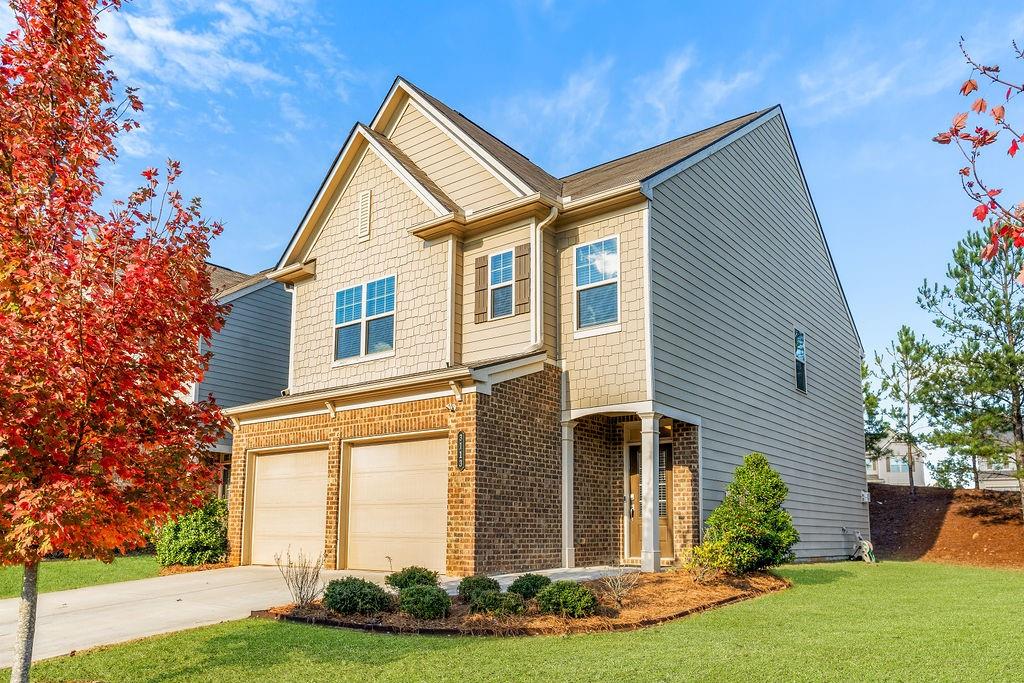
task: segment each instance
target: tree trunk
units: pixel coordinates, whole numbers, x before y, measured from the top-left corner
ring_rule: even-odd
[[[10,681],[14,683],[28,683],[32,656],[38,596],[37,583],[39,562],[24,565],[23,583],[19,608],[19,618],[15,642],[15,648]]]
[[[974,489],[980,489],[980,483],[978,465],[978,460],[977,455],[972,455],[971,458]]]
[[[1022,462],[1024,462],[1022,456],[1024,441],[1024,416],[1022,416],[1022,399],[1019,385],[1015,385],[1011,391],[1011,402],[1014,443],[1014,461],[1018,469],[1017,473],[1020,475]],[[1018,487],[1020,492],[1022,520],[1024,517],[1024,480],[1018,479],[1019,483]]]

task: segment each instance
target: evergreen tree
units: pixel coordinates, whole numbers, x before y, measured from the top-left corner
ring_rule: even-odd
[[[867,363],[863,361],[861,368],[864,409],[864,433],[866,458],[877,459],[889,453],[888,447],[890,428],[881,409],[881,398],[871,381],[872,374]]]

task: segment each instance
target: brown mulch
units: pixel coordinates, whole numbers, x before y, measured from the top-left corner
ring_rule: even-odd
[[[623,600],[623,606],[619,608],[605,590],[601,580],[584,582],[598,597],[601,604],[596,615],[587,618],[575,619],[539,613],[532,601],[526,614],[501,618],[470,613],[467,605],[454,597],[450,617],[437,620],[419,620],[398,612],[371,616],[341,615],[331,612],[318,605],[302,609],[291,604],[252,614],[257,617],[332,626],[358,628],[376,631],[455,635],[550,635],[634,629],[653,625],[741,600],[748,599],[787,588],[791,585],[788,581],[772,574],[756,573],[741,577],[718,576],[698,584],[689,573],[679,571],[642,575],[637,585]]]
[[[1024,527],[1018,493],[968,489],[946,489],[931,487],[918,487],[916,496],[910,496],[908,487],[877,484],[870,484],[871,501],[870,508],[871,536],[876,552],[881,559],[920,560],[992,567],[1007,567],[1024,569]]]
[[[223,562],[221,563],[212,563],[192,566],[188,565],[172,565],[161,568],[159,572],[160,576],[188,573],[216,569],[227,568],[233,566],[229,563]]]

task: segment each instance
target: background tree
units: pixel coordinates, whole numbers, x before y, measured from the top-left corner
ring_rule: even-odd
[[[199,201],[185,202],[173,186],[179,167],[169,161],[166,184],[161,190],[156,169],[144,171],[145,185],[102,217],[92,209],[100,194],[99,164],[115,160],[115,135],[136,125],[124,115],[142,106],[131,92],[117,103],[95,14],[119,8],[116,0],[12,0],[18,27],[0,46],[0,386],[0,564],[24,566],[24,575],[12,681],[27,681],[34,633],[39,561],[51,553],[110,560],[116,552],[143,545],[148,524],[191,509],[212,481],[213,470],[201,457],[222,431],[222,418],[212,402],[191,403],[187,390],[201,378],[207,359],[198,352],[198,341],[221,327],[223,311],[214,301],[205,267],[210,238],[221,229],[201,218]]]
[[[989,260],[976,259],[977,249],[988,242],[987,233],[971,232],[956,245],[947,272],[947,284],[942,286],[925,283],[919,290],[918,303],[934,316],[934,322],[945,338],[939,368],[926,383],[924,404],[936,428],[932,437],[936,444],[947,446],[953,454],[1000,464],[1012,461],[1017,467],[1022,512],[1024,516],[1024,430],[1024,287],[1017,276],[1024,265],[1024,252],[1005,245]]]
[[[949,129],[936,135],[933,140],[941,144],[953,144],[959,152],[963,163],[958,172],[965,192],[974,203],[972,214],[978,221],[992,220],[987,242],[983,244],[979,254],[986,260],[994,257],[1001,248],[1021,248],[1024,244],[1024,202],[1015,204],[1002,198],[1002,188],[990,178],[982,176],[979,167],[986,148],[995,144],[994,149],[1006,149],[1006,153],[1013,159],[1024,142],[1021,126],[1013,124],[1011,110],[1015,102],[1024,91],[1024,73],[1008,77],[998,65],[985,65],[976,60],[967,50],[961,38],[960,49],[970,69],[969,77],[960,88],[960,95],[974,98],[969,111],[955,114]],[[1024,62],[1024,51],[1013,41],[1012,48],[1014,59]]]
[[[905,444],[906,450],[905,459],[908,467],[910,494],[916,494],[916,483],[914,479],[914,469],[921,442],[920,433],[925,425],[921,407],[924,383],[932,371],[932,347],[927,341],[919,340],[916,335],[908,326],[903,325],[898,332],[896,340],[891,342],[884,356],[876,353],[875,360],[881,382],[883,404],[882,415],[892,422],[892,441]]]
[[[865,453],[868,458],[877,459],[888,454],[889,435],[891,430],[881,410],[881,398],[871,381],[872,374],[869,365],[863,361],[861,368],[864,409],[864,425]]]

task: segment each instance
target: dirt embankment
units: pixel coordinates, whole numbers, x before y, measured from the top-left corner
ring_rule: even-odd
[[[878,484],[870,484],[871,502],[870,506],[871,534],[876,551],[881,559],[914,559],[995,567],[1008,567],[1024,569],[1024,528],[1018,494],[983,490],[918,487],[917,495],[909,496],[909,487]]]

